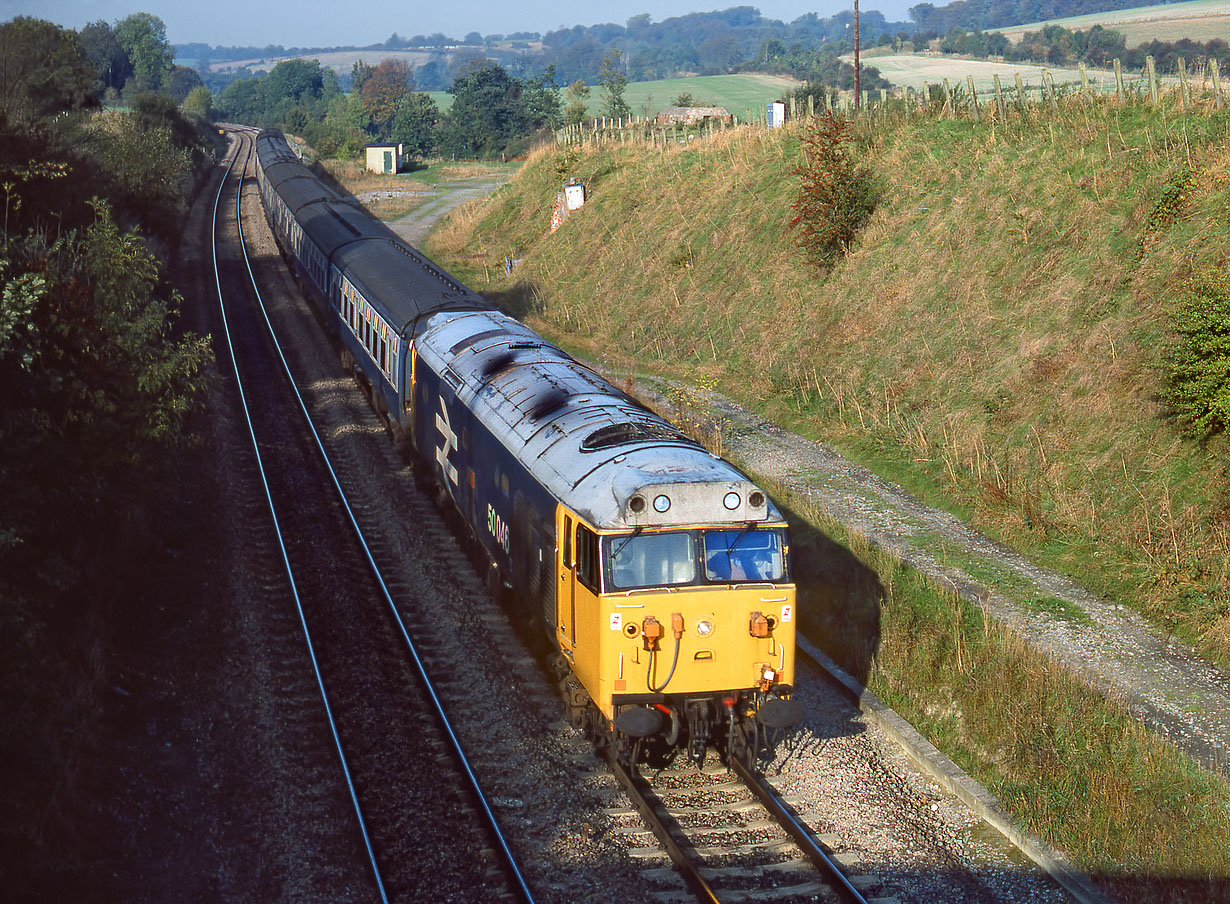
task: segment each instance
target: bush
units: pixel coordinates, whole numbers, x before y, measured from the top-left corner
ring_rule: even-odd
[[[813,120],[803,140],[803,163],[791,172],[803,179],[793,206],[796,215],[790,222],[790,227],[799,230],[797,240],[809,263],[822,272],[832,267],[838,258],[849,250],[861,226],[867,221],[877,204],[880,193],[869,167],[855,162],[851,153],[850,121],[827,113]]]
[[[1230,423],[1230,291],[1225,272],[1218,271],[1192,278],[1185,283],[1183,295],[1174,316],[1174,326],[1179,336],[1169,365],[1167,398],[1175,414],[1190,435],[1205,437],[1225,430]]]

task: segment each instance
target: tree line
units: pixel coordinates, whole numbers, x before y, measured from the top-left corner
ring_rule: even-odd
[[[355,156],[369,143],[401,142],[407,155],[421,159],[433,155],[473,158],[512,157],[526,152],[534,138],[550,134],[567,122],[579,122],[585,115],[592,88],[579,79],[565,90],[557,81],[553,66],[536,75],[518,78],[494,61],[474,61],[447,89],[454,96],[450,110],[443,114],[428,93],[417,90],[414,69],[401,59],[389,58],[373,67],[360,61],[353,64],[348,90],[343,90],[338,75],[315,60],[282,60],[268,73],[232,82],[210,103],[217,117],[259,126],[279,126],[301,136],[323,156]],[[620,51],[611,50],[598,77],[604,115],[625,116],[630,112],[623,96],[628,81],[620,66]]]
[[[999,57],[1012,61],[1025,61],[1060,66],[1070,66],[1082,62],[1090,66],[1105,67],[1117,59],[1129,69],[1143,70],[1147,56],[1153,56],[1157,71],[1169,73],[1177,72],[1179,57],[1192,63],[1216,58],[1220,67],[1230,67],[1230,44],[1220,38],[1201,43],[1186,38],[1173,42],[1156,40],[1131,48],[1126,47],[1125,35],[1097,24],[1086,30],[1070,30],[1058,25],[1051,25],[1034,32],[1026,32],[1020,41],[1014,44],[998,32],[967,31],[955,26],[940,42],[941,52],[979,57]]]

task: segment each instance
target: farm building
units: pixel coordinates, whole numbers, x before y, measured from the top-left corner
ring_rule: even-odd
[[[366,145],[366,167],[369,171],[379,173],[396,173],[401,170],[403,159],[403,145],[399,143],[384,143]]]
[[[657,122],[660,126],[675,123],[681,123],[689,125],[698,123],[705,119],[714,119],[730,123],[732,117],[729,111],[722,107],[709,106],[705,107],[668,107],[657,113]]]

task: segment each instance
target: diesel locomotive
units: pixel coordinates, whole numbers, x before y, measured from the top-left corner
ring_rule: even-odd
[[[796,615],[786,520],[767,495],[741,472],[530,329],[499,311],[392,234],[385,226],[316,178],[277,131],[265,131],[257,139],[257,177],[268,218],[287,259],[343,348],[343,360],[369,388],[374,405],[393,433],[413,450],[418,465],[454,504],[485,554],[494,591],[523,603],[544,628],[556,654],[551,659],[572,723],[629,760],[666,758],[681,750],[701,763],[709,746],[750,761],[800,715],[792,695]]]

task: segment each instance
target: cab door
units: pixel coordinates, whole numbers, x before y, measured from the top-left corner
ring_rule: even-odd
[[[573,513],[561,506],[556,517],[556,528],[560,537],[557,572],[560,579],[556,596],[556,641],[566,656],[584,656],[590,668],[596,663],[590,661],[599,654],[597,649],[585,649],[585,638],[589,638],[588,647],[595,647],[593,622],[599,611],[600,569],[599,537]],[[581,664],[574,662],[574,667],[581,673]]]
[[[575,567],[575,534],[577,518],[570,512],[561,506],[557,508],[557,535],[559,539],[557,546],[557,583],[553,611],[549,617],[553,627],[552,633],[557,644],[570,657],[576,641],[575,624],[575,592],[576,588]]]

